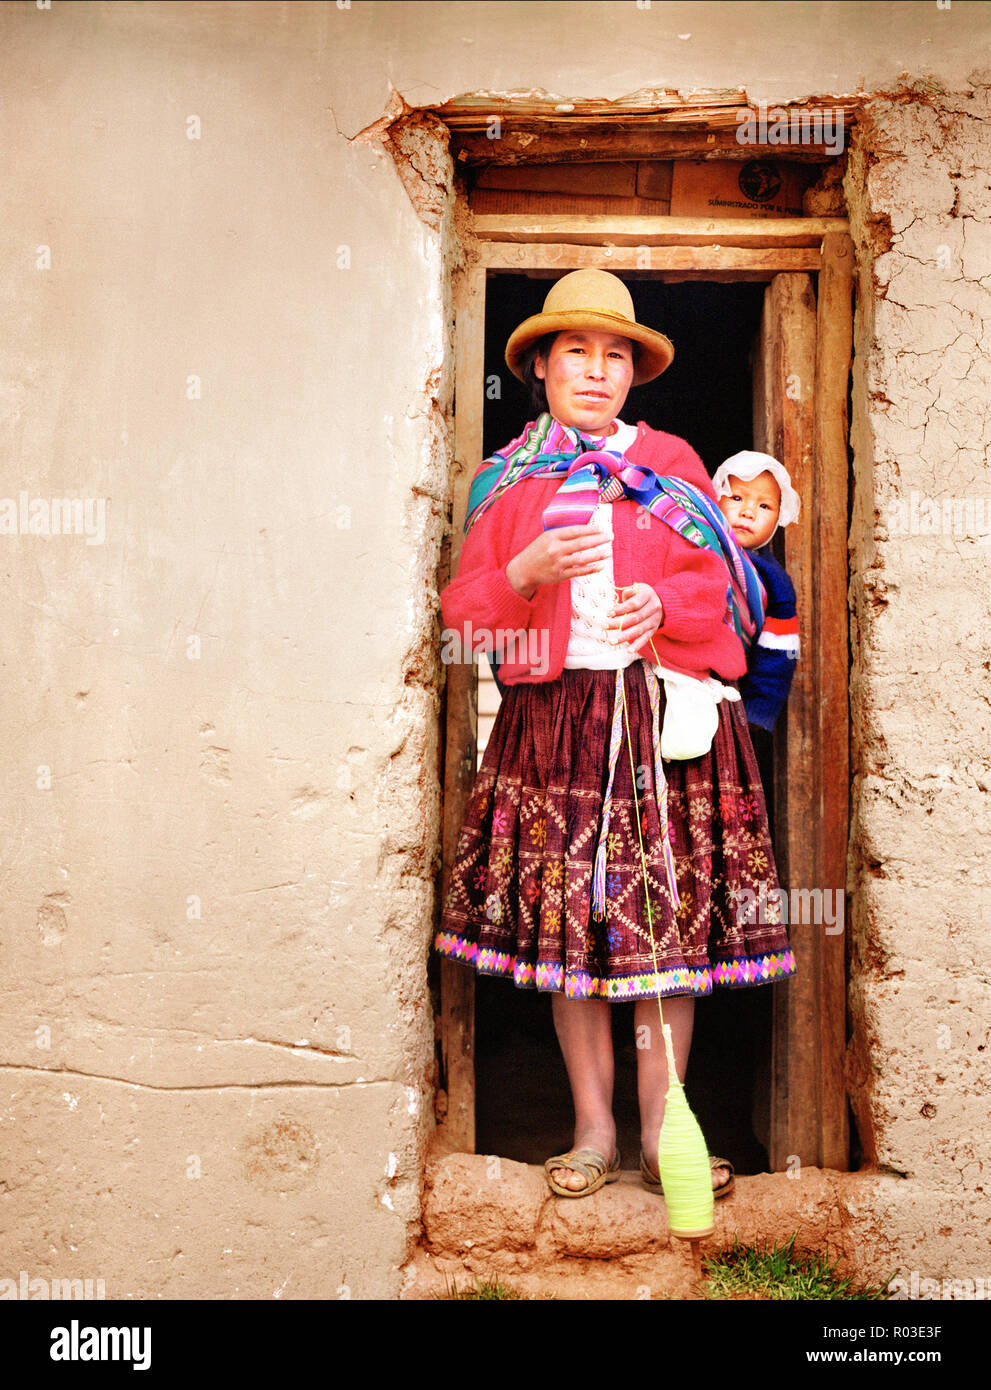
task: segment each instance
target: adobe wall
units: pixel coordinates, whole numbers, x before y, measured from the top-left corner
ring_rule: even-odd
[[[391,1296],[419,1220],[423,1139],[432,1119],[433,1023],[424,981],[440,798],[436,776],[438,707],[432,588],[441,531],[434,494],[446,475],[442,416],[426,402],[451,391],[440,243],[419,221],[388,157],[337,132],[331,108],[345,75],[331,32],[338,13],[307,6],[58,5],[1,7],[6,162],[4,494],[105,498],[105,537],[4,535],[4,823],[0,1006],[0,1278],[102,1277],[108,1297],[366,1298]]]
[[[986,168],[991,135],[991,91],[985,82],[947,95],[924,85],[907,98],[874,101],[857,135],[846,183],[860,271],[855,347],[851,548],[853,772],[850,1090],[866,1152],[883,1171],[904,1176],[906,1191],[930,1194],[933,1221],[925,1246],[926,1258],[974,1275],[987,1259],[988,1138],[991,1125],[987,1056],[991,1035],[986,948],[991,882],[984,849],[991,827],[991,644],[987,625],[991,559],[991,338],[991,189]]]
[[[0,535],[5,585],[3,895],[0,905],[0,1277],[102,1277],[108,1297],[394,1297],[418,1233],[432,1097],[433,1029],[426,979],[439,831],[436,570],[450,490],[451,167],[429,119],[397,164],[368,131],[398,109],[433,106],[462,92],[551,89],[562,96],[616,97],[651,86],[746,89],[754,101],[899,88],[899,66],[930,73],[956,96],[873,104],[879,126],[852,161],[848,185],[861,264],[880,288],[858,317],[854,411],[855,823],[852,1083],[861,1126],[881,1167],[895,1252],[968,1273],[987,1244],[975,1148],[989,1121],[980,1065],[987,1027],[979,840],[986,816],[987,550],[956,538],[870,537],[874,509],[909,490],[984,492],[988,208],[976,141],[987,134],[986,88],[965,98],[988,24],[978,7],[874,6],[899,15],[898,65],[865,7],[819,5],[813,30],[798,11],[735,13],[730,36],[721,5],[502,5],[58,4],[0,9],[6,138],[5,359],[0,412],[8,497],[104,499],[105,535],[91,546],[82,536]],[[932,267],[933,241],[951,248],[949,267]]]

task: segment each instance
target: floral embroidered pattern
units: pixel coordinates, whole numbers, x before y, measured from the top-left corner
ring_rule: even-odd
[[[748,856],[748,865],[752,874],[757,875],[762,873],[768,866],[768,860],[766,855],[761,849],[753,849]]]
[[[541,928],[551,934],[556,935],[560,933],[561,925],[561,912],[559,908],[555,909],[551,908],[544,911],[541,920]]]

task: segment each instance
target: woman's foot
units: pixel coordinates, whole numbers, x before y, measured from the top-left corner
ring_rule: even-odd
[[[573,1153],[585,1147],[596,1151],[610,1167],[616,1161],[616,1128],[612,1113],[614,1067],[612,1041],[612,1006],[605,999],[570,1000],[556,991],[552,996],[553,1021],[570,1081],[575,1117]],[[558,1167],[548,1173],[561,1188],[579,1194],[590,1185],[585,1175],[573,1169]]]
[[[713,1165],[711,1169],[713,1191],[718,1196],[721,1190],[727,1188],[732,1182],[734,1174],[732,1168],[721,1164],[716,1165],[710,1156]],[[651,1149],[642,1149],[641,1161],[652,1181],[660,1182],[654,1164],[648,1161],[645,1156],[647,1152],[656,1153],[657,1149],[656,1139]]]
[[[610,1128],[591,1128],[576,1134],[574,1144],[569,1152],[574,1153],[583,1148],[590,1148],[603,1155],[607,1164],[611,1167],[616,1158],[615,1135],[615,1127]],[[556,1168],[549,1171],[550,1175],[558,1185],[579,1193],[588,1186],[588,1181],[582,1173],[569,1168]]]
[[[727,1167],[722,1166],[712,1167],[712,1182],[713,1190],[717,1191],[728,1184],[732,1176],[731,1170]]]

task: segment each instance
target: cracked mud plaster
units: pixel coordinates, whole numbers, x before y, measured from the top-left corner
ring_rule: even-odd
[[[933,508],[991,497],[987,452],[991,441],[991,183],[985,154],[991,142],[991,87],[979,84],[959,93],[925,84],[870,98],[853,134],[845,185],[858,266],[851,432],[854,462],[850,541],[852,773],[850,1014],[853,1027],[845,1072],[866,1162],[938,1187],[976,1191],[972,1157],[958,1137],[986,1129],[986,1098],[976,1081],[983,1069],[987,980],[982,966],[989,881],[980,849],[991,829],[987,749],[991,740],[991,644],[987,624],[991,543],[944,527],[927,535],[902,524],[912,497],[932,499]]]
[[[127,1078],[69,1068],[32,1067],[21,1064],[0,1063],[0,1072],[36,1074],[61,1078],[77,1078],[131,1088],[140,1091],[192,1093],[245,1090],[258,1092],[279,1089],[308,1090],[362,1090],[378,1086],[395,1086],[395,1081],[390,1078],[371,1080],[360,1078],[324,1079],[316,1081],[286,1080],[227,1082],[192,1084],[159,1085]]]
[[[449,154],[449,132],[437,116],[410,107],[398,92],[393,89],[386,110],[381,117],[350,139],[352,144],[380,144],[391,156],[404,187],[417,214],[430,229],[439,233],[446,213],[451,211],[453,170]]]
[[[420,434],[414,477],[409,480],[405,522],[410,539],[410,641],[402,662],[403,694],[389,721],[397,732],[396,745],[375,780],[378,789],[376,819],[382,830],[379,870],[393,886],[396,910],[387,914],[386,925],[410,929],[429,898],[438,864],[440,829],[440,787],[436,775],[442,669],[439,658],[439,602],[437,570],[450,511],[452,484],[453,321],[452,280],[463,264],[462,240],[456,233],[456,201],[448,130],[437,117],[410,107],[394,89],[384,115],[353,137],[351,143],[378,145],[389,155],[418,218],[434,237],[428,251],[431,302],[424,303],[422,293],[412,298],[422,313],[411,324],[414,351],[423,343],[425,358],[422,394],[406,407],[404,423]],[[398,430],[389,420],[388,444],[401,474],[410,470]],[[418,879],[428,893],[409,892]],[[408,980],[398,991],[408,998]]]
[[[382,904],[380,938],[389,951],[394,1043],[403,1059],[405,1094],[415,1100],[391,1112],[390,1147],[401,1152],[403,1172],[420,1174],[432,1121],[433,1018],[426,988],[424,948],[434,914],[441,839],[440,720],[443,668],[440,662],[438,568],[450,520],[453,483],[453,283],[466,257],[447,128],[435,116],[412,109],[394,90],[384,114],[350,141],[379,148],[397,174],[420,226],[402,223],[410,243],[420,246],[419,267],[399,298],[405,306],[410,354],[422,361],[422,386],[398,416],[385,419],[385,446],[394,464],[403,513],[404,567],[410,576],[399,697],[385,724],[388,746],[380,745],[361,758],[362,784],[371,796],[367,814],[380,839],[375,874],[376,895]],[[405,1217],[410,1242],[418,1235],[418,1203],[397,1189],[394,1178],[380,1196],[383,1207]]]

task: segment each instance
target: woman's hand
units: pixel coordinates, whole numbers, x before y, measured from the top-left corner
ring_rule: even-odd
[[[575,525],[557,528],[544,532],[513,558],[506,567],[506,577],[512,588],[525,599],[530,600],[539,584],[552,584],[597,572],[610,554],[611,541],[602,531],[590,525]]]
[[[645,583],[637,583],[618,590],[619,600],[614,604],[609,629],[617,632],[617,640],[627,642],[635,651],[660,627],[664,620],[663,604],[655,590]]]

